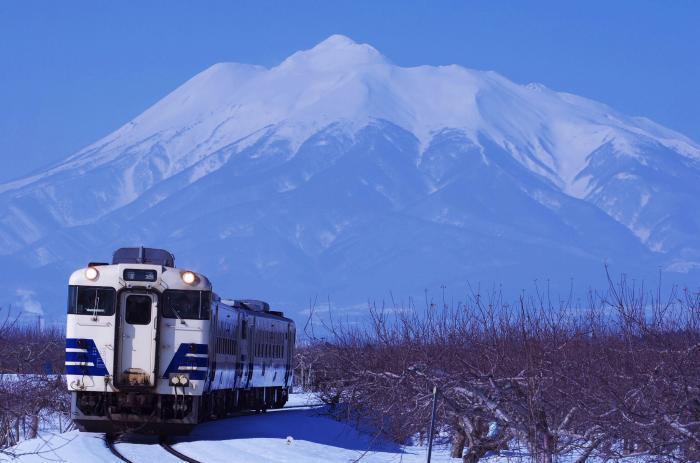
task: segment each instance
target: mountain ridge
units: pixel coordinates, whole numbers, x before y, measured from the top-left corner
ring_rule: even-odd
[[[519,85],[492,71],[474,71],[458,66],[397,67],[372,47],[337,34],[271,68],[233,63],[218,63],[199,73],[122,127],[43,172],[0,185],[0,260],[21,264],[26,274],[39,267],[56,274],[117,246],[149,243],[183,249],[186,257],[222,279],[235,275],[242,285],[295,301],[316,289],[351,296],[352,291],[382,291],[382,280],[411,292],[422,280],[455,282],[481,276],[496,281],[528,281],[548,270],[586,279],[607,260],[633,268],[663,268],[689,280],[700,267],[700,213],[692,206],[700,191],[700,144],[647,119],[624,116],[602,103],[535,84]],[[431,275],[423,269],[410,273],[421,261],[440,266],[439,253],[448,254],[453,266]],[[538,258],[543,261],[521,275],[523,266]],[[243,263],[253,275],[232,267],[231,260]],[[287,285],[276,280],[286,273],[294,276]],[[202,240],[196,247],[186,235]]]

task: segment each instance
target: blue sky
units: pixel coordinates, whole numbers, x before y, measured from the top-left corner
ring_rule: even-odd
[[[603,101],[627,114],[646,116],[700,141],[700,2],[676,0],[672,2],[632,1],[531,2],[465,1],[325,1],[283,2],[255,1],[69,2],[17,0],[0,2],[0,159],[0,182],[18,177],[55,162],[116,129],[201,70],[219,61],[234,61],[273,66],[298,49],[308,48],[335,32],[372,45],[397,64],[407,66],[423,64],[459,64],[470,68],[494,70],[519,83],[540,82],[550,87]]]

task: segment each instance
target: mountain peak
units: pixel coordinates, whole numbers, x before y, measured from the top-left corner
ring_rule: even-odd
[[[382,54],[369,44],[361,44],[344,35],[334,34],[327,38],[310,49],[295,53],[285,60],[280,67],[303,66],[318,70],[325,70],[344,69],[350,67],[387,63],[386,59]]]
[[[314,48],[314,49],[322,47],[331,47],[340,48],[354,46],[358,46],[359,44],[349,37],[342,34],[333,34],[324,40],[318,43]]]

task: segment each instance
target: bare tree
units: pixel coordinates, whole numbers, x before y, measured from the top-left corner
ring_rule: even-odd
[[[429,418],[432,387],[439,388],[438,426],[451,435],[452,455],[474,463],[489,452],[497,452],[511,445],[525,445],[536,462],[551,463],[557,455],[576,455],[580,463],[592,457],[615,458],[627,455],[642,455],[662,461],[691,461],[699,459],[700,437],[700,295],[673,287],[663,298],[661,291],[647,291],[622,277],[600,294],[591,291],[584,300],[552,299],[546,289],[523,295],[512,305],[496,290],[485,296],[472,290],[463,304],[437,304],[428,299],[420,312],[415,306],[368,306],[371,323],[362,325],[326,321],[327,340],[312,339],[300,352],[300,365],[313,364],[313,376],[307,383],[330,405],[333,414],[362,426],[370,425],[397,441],[423,436]]]
[[[54,373],[55,368],[63,365],[64,345],[63,334],[56,330],[45,330],[20,324],[17,318],[13,318],[7,313],[0,324],[0,351],[4,352],[0,360],[0,452],[9,453],[9,449],[24,439],[37,437],[43,420],[58,421],[49,423],[50,427],[62,431],[71,426],[69,415],[69,398],[62,375]]]

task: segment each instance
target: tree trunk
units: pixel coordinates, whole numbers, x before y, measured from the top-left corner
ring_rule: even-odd
[[[469,448],[467,452],[463,458],[463,463],[478,463],[485,453],[480,447],[474,446]]]
[[[452,440],[451,457],[454,458],[462,458],[464,450],[466,439],[466,434],[463,429],[459,428],[453,432]]]
[[[31,416],[29,439],[36,438],[38,434],[39,423],[39,420],[38,413]]]
[[[555,449],[555,442],[554,437],[550,431],[546,414],[543,409],[539,409],[536,414],[537,419],[535,423],[535,434],[534,438],[535,442],[536,458],[537,463],[552,463]]]

